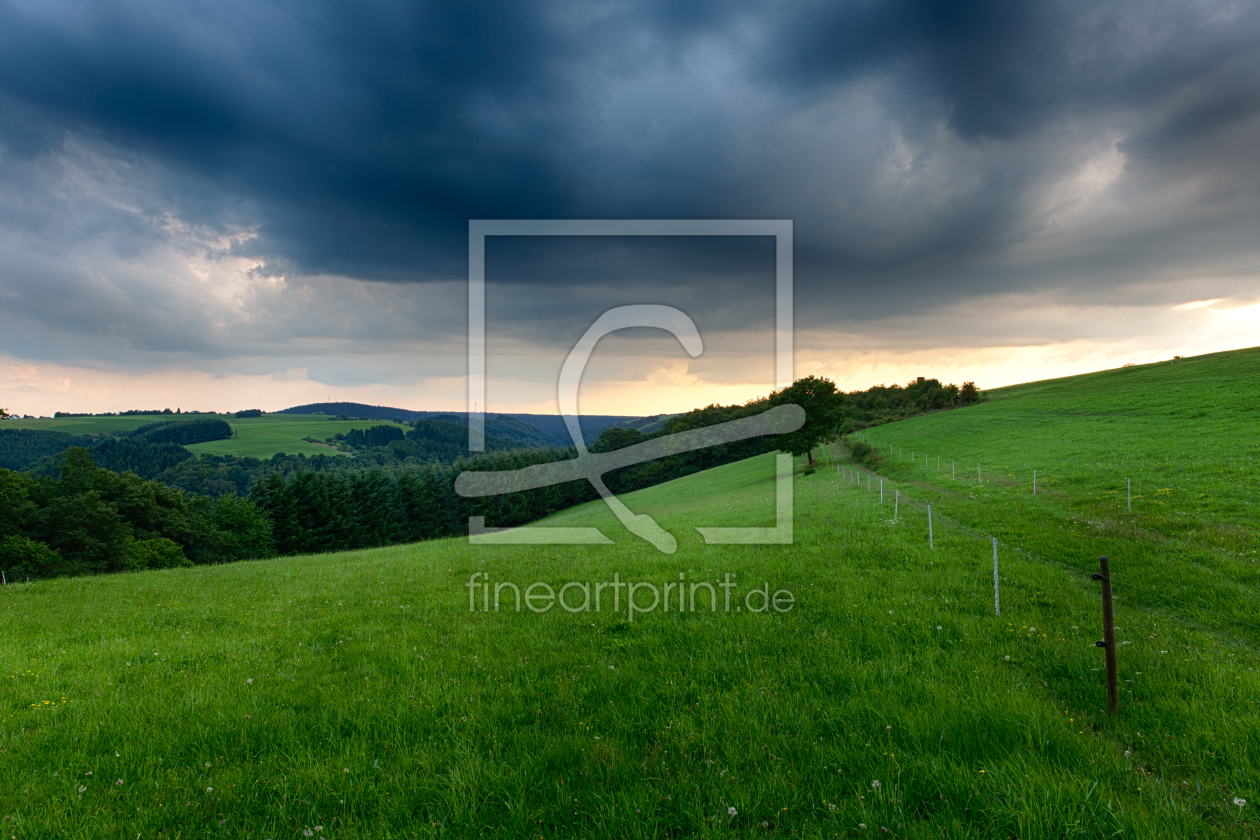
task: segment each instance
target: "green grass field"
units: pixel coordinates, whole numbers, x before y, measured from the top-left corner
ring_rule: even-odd
[[[201,414],[196,415],[99,416],[25,419],[12,419],[0,421],[0,428],[11,429],[29,429],[58,431],[78,435],[91,435],[130,431],[146,425],[171,420],[220,419],[233,423],[237,422],[232,415]]]
[[[255,418],[230,420],[236,435],[230,439],[191,445],[186,448],[198,454],[226,455],[266,458],[278,453],[313,455],[317,454],[336,455],[343,454],[329,446],[307,442],[302,439],[308,436],[322,441],[339,433],[344,434],[353,429],[365,429],[380,425],[399,425],[388,421],[371,420],[363,421],[337,421],[317,415],[287,415],[273,414]]]
[[[78,417],[3,421],[1,428],[22,428],[56,430],[74,434],[101,434],[120,431],[128,431],[156,422],[175,419],[222,419],[230,423],[235,433],[234,438],[187,446],[190,451],[199,454],[227,455],[267,459],[278,453],[314,455],[344,455],[330,446],[307,442],[302,438],[311,437],[321,441],[352,429],[365,429],[379,425],[398,425],[391,422],[375,420],[339,421],[319,415],[270,414],[255,418],[236,418],[232,415],[172,415],[113,417]]]
[[[1007,536],[1026,549],[1095,571],[1094,557],[1109,555],[1116,578],[1129,584],[1126,596],[1203,621],[1213,620],[1199,606],[1237,619],[1229,625],[1253,643],[1260,641],[1260,572],[1257,522],[1260,476],[1255,467],[1260,448],[1260,349],[1249,349],[993,390],[991,401],[959,411],[943,412],[872,429],[860,436],[878,446],[884,459],[880,471],[907,484],[912,497],[999,537]],[[1037,469],[1038,495],[1032,496],[1032,470]],[[1128,507],[1128,480],[1132,481],[1132,511]]]
[[[705,546],[695,526],[773,524],[773,457],[765,455],[622,497],[634,512],[650,514],[679,537],[679,552],[665,556],[623,531],[602,502],[563,512],[542,525],[597,525],[618,544],[605,546],[471,546],[459,539],[351,553],[10,586],[0,591],[0,672],[10,684],[0,714],[0,828],[10,837],[915,837],[920,838],[1255,837],[1260,775],[1257,634],[1238,621],[1255,619],[1253,537],[1231,501],[1166,504],[1193,525],[1147,525],[1155,495],[1144,491],[1130,514],[1114,502],[1111,472],[1082,464],[1121,465],[1132,473],[1164,445],[1184,458],[1185,477],[1213,476],[1234,443],[1211,438],[1220,427],[1255,438],[1256,423],[1166,418],[1163,399],[1127,400],[1114,383],[1049,384],[996,392],[992,403],[870,430],[870,437],[963,457],[974,450],[993,458],[993,474],[978,486],[907,461],[884,464],[886,498],[827,467],[796,479],[794,545]],[[605,588],[600,611],[518,610],[508,588],[496,613],[467,582],[477,572],[497,583],[640,582],[735,582],[729,607],[699,589],[697,609],[627,613],[623,592]],[[1018,553],[1011,545],[1087,570],[1102,549],[1115,553],[1117,579],[1135,578],[1146,590],[1116,589],[1122,710],[1114,719],[1104,713],[1099,592],[1087,575]],[[1181,399],[1213,399],[1220,366],[1245,374],[1245,355],[1205,360]],[[1047,492],[1033,499],[1019,469],[1054,457],[1077,468],[1047,466]],[[761,585],[793,593],[791,611],[754,613]],[[936,548],[929,550],[924,509],[904,503],[893,522],[893,488],[934,507]],[[994,616],[990,533],[1002,539],[1002,615]],[[1177,366],[1146,370],[1132,397],[1182,374]],[[1212,521],[1244,528],[1237,536],[1196,539]],[[565,605],[580,606],[581,591],[570,587]],[[1105,434],[1126,454],[1108,456]],[[944,524],[948,516],[985,536]]]

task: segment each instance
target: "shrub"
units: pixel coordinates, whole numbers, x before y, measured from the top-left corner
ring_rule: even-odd
[[[16,579],[20,576],[49,577],[62,573],[65,565],[61,554],[46,544],[23,536],[13,535],[0,539],[0,566],[9,578]]]
[[[854,461],[869,467],[875,467],[881,459],[878,453],[865,442],[846,436],[841,441]]]
[[[178,543],[166,538],[161,537],[143,540],[127,539],[129,566],[137,570],[191,567],[192,563],[186,556]]]

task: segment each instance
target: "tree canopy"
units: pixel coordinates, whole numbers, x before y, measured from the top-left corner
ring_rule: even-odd
[[[845,399],[844,393],[837,390],[835,383],[828,379],[810,376],[798,380],[788,387],[772,393],[768,399],[772,406],[795,404],[800,406],[806,412],[806,421],[798,431],[779,435],[776,439],[778,449],[796,456],[806,454],[810,467],[814,464],[812,452],[815,447],[836,435],[844,418],[843,410]]]
[[[87,574],[224,562],[274,555],[271,520],[251,501],[228,496],[213,501],[143,479],[131,472],[119,474],[96,466],[88,449],[73,446],[59,457],[57,477],[36,477],[0,469],[0,567],[10,576],[50,577],[65,574]]]

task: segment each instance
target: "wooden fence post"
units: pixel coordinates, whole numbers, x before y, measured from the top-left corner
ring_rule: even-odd
[[[1100,573],[1094,574],[1093,578],[1101,582],[1102,603],[1103,607],[1104,639],[1095,643],[1097,647],[1104,647],[1107,687],[1107,696],[1108,712],[1114,716],[1118,710],[1118,680],[1111,578],[1108,558],[1104,556],[1099,559]]]

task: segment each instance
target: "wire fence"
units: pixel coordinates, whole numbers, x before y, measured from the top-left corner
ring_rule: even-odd
[[[959,530],[1024,556],[1031,560],[1056,566],[1075,573],[1091,577],[1095,574],[1094,570],[1082,568],[1029,550],[971,526],[940,512],[939,504],[930,514],[934,520],[943,522]],[[1136,584],[1116,576],[1113,571],[1111,578],[1113,585],[1147,593],[1166,602],[1194,611],[1213,616],[1221,620],[1260,631],[1260,626],[1200,605],[1184,601],[1162,592]],[[881,481],[893,485],[899,502],[911,505],[920,509],[931,508],[931,504],[913,498],[898,484],[890,478],[863,466],[856,469],[850,466],[851,471],[865,473],[868,477],[875,476]],[[1194,619],[1183,616],[1170,615],[1175,619],[1199,625]],[[837,465],[838,472],[843,468]]]

